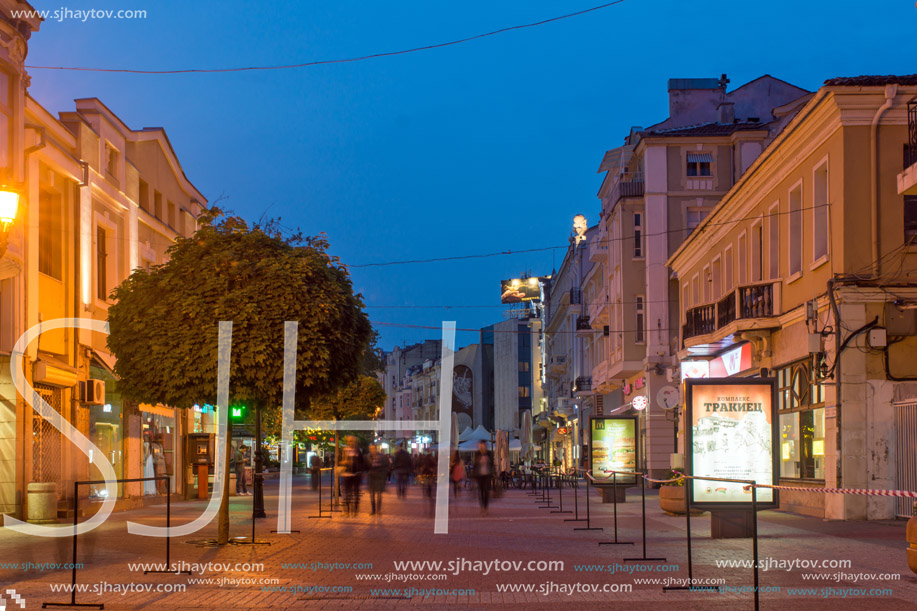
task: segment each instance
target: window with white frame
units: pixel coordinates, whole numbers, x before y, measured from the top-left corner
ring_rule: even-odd
[[[812,211],[813,227],[813,261],[817,262],[828,256],[829,240],[828,173],[827,160],[814,170],[813,179],[813,207]]]
[[[633,216],[634,245],[633,256],[635,258],[639,258],[643,257],[643,236],[642,213],[636,211]]]
[[[752,225],[751,234],[751,282],[759,282],[763,280],[763,263],[764,255],[763,250],[764,246],[763,225],[763,221],[757,221]]]
[[[712,294],[713,300],[719,300],[722,296],[722,262],[720,257],[716,257],[712,263]]]
[[[63,255],[62,206],[61,195],[44,191],[40,191],[39,196],[38,243],[38,262],[39,272],[58,280],[62,280]]]
[[[645,304],[643,296],[635,296],[635,343],[643,343],[645,340]]]
[[[738,272],[737,277],[739,286],[746,284],[747,276],[747,258],[748,250],[746,233],[744,232],[738,237],[738,262],[737,260]]]
[[[104,301],[108,298],[109,279],[108,274],[109,261],[108,232],[105,228],[99,225],[96,232],[96,280],[97,298]]]
[[[711,269],[709,265],[708,265],[703,268],[703,281],[704,303],[710,303],[712,300],[711,296],[712,280],[711,273]]]
[[[694,306],[695,305],[691,302],[690,289],[688,283],[682,283],[682,309],[683,311]]]
[[[710,210],[708,207],[691,207],[686,210],[686,227],[689,232],[693,231],[706,217]]]
[[[779,202],[771,206],[768,212],[768,257],[769,279],[775,279],[779,278],[779,223],[780,219],[779,210]]]
[[[789,276],[802,272],[803,224],[802,199],[802,187],[800,183],[789,192],[789,210],[788,221],[789,229],[788,233],[789,239]]]
[[[695,274],[692,279],[692,288],[693,302],[694,306],[700,305],[701,301],[700,286],[699,275]]]
[[[734,255],[732,246],[731,245],[724,248],[724,288],[727,293],[734,289],[734,277],[733,273],[734,263]]]

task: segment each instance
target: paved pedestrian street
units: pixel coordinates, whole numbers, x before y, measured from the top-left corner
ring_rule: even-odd
[[[711,540],[709,516],[692,519],[693,575],[697,583],[716,583],[715,592],[661,591],[664,583],[678,585],[688,578],[685,519],[661,513],[653,490],[647,496],[647,557],[666,557],[666,562],[624,562],[625,558],[641,557],[639,489],[629,489],[627,503],[618,505],[618,539],[635,545],[597,545],[613,539],[612,504],[602,504],[595,489],[591,501],[591,523],[603,531],[574,531],[586,523],[566,521],[575,514],[551,513],[527,491],[511,489],[492,503],[488,516],[481,516],[473,489],[466,489],[450,506],[449,534],[433,535],[433,517],[417,486],[410,487],[407,500],[397,499],[393,485],[385,491],[382,515],[371,516],[365,494],[357,517],[307,518],[317,511],[317,496],[299,476],[294,482],[293,534],[270,534],[276,527],[277,481],[266,482],[267,519],[258,521],[256,537],[271,545],[232,545],[221,548],[196,543],[216,536],[216,521],[193,535],[172,540],[171,563],[195,574],[145,574],[137,564],[165,562],[165,541],[127,534],[126,520],[158,526],[165,525],[165,505],[114,514],[100,528],[79,537],[77,583],[86,589],[75,596],[79,603],[104,603],[106,609],[203,609],[256,608],[377,609],[413,607],[434,609],[535,608],[593,609],[607,606],[625,609],[753,609],[753,570],[727,564],[752,560],[751,540]],[[917,579],[905,566],[904,522],[831,522],[768,510],[759,516],[761,609],[917,609]],[[71,571],[47,567],[71,562],[72,540],[33,537],[1,530],[3,554],[0,571],[3,592],[14,590],[31,610],[46,602],[69,601],[70,591],[53,588],[70,583]],[[251,497],[232,498],[232,536],[250,536]],[[203,510],[204,501],[173,503],[173,525],[185,523]],[[564,510],[575,508],[571,489],[564,489]],[[578,497],[579,516],[586,516],[582,487]]]

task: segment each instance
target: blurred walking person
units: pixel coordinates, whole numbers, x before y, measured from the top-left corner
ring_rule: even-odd
[[[452,457],[450,463],[450,477],[452,484],[454,496],[457,498],[462,485],[465,479],[465,466],[459,452],[457,450],[452,452]]]
[[[341,477],[343,485],[344,493],[345,516],[355,516],[358,510],[361,478],[364,470],[364,463],[362,454],[355,436],[348,436],[347,444],[342,453],[342,470]]]
[[[421,484],[423,495],[427,503],[428,513],[432,515],[434,506],[434,498],[433,491],[436,480],[437,472],[437,465],[435,457],[428,448],[424,454],[419,457],[418,464],[418,478]]]
[[[320,479],[321,471],[322,461],[317,454],[313,454],[310,460],[310,464],[311,482],[312,490],[316,490],[318,488]]]
[[[397,493],[398,497],[404,499],[406,496],[406,491],[409,480],[412,473],[412,461],[410,456],[407,452],[402,444],[397,452],[395,456],[393,468],[397,482]]]
[[[242,496],[251,496],[247,489],[245,465],[245,455],[242,450],[242,443],[236,446],[233,456],[233,464],[236,476],[236,494]]]
[[[370,515],[381,514],[381,509],[382,495],[384,491],[389,473],[391,464],[388,456],[380,451],[376,445],[371,445],[368,461],[368,486],[370,494],[371,504],[371,510]]]
[[[472,474],[478,485],[481,513],[482,517],[487,515],[490,496],[491,481],[494,474],[494,457],[492,452],[488,450],[486,442],[482,440],[478,445],[478,449],[474,454]]]

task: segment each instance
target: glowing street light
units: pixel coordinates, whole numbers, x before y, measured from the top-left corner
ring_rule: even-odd
[[[0,186],[0,229],[5,232],[11,223],[15,220],[18,208],[20,197],[19,192],[8,187],[4,186]]]

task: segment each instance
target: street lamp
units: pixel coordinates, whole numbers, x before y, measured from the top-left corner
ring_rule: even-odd
[[[19,192],[6,186],[0,186],[0,229],[5,233],[8,229],[10,224],[15,220],[18,208],[20,197]]]
[[[15,220],[20,199],[20,193],[12,188],[5,186],[0,186],[0,228],[4,232],[8,230],[9,225]]]

